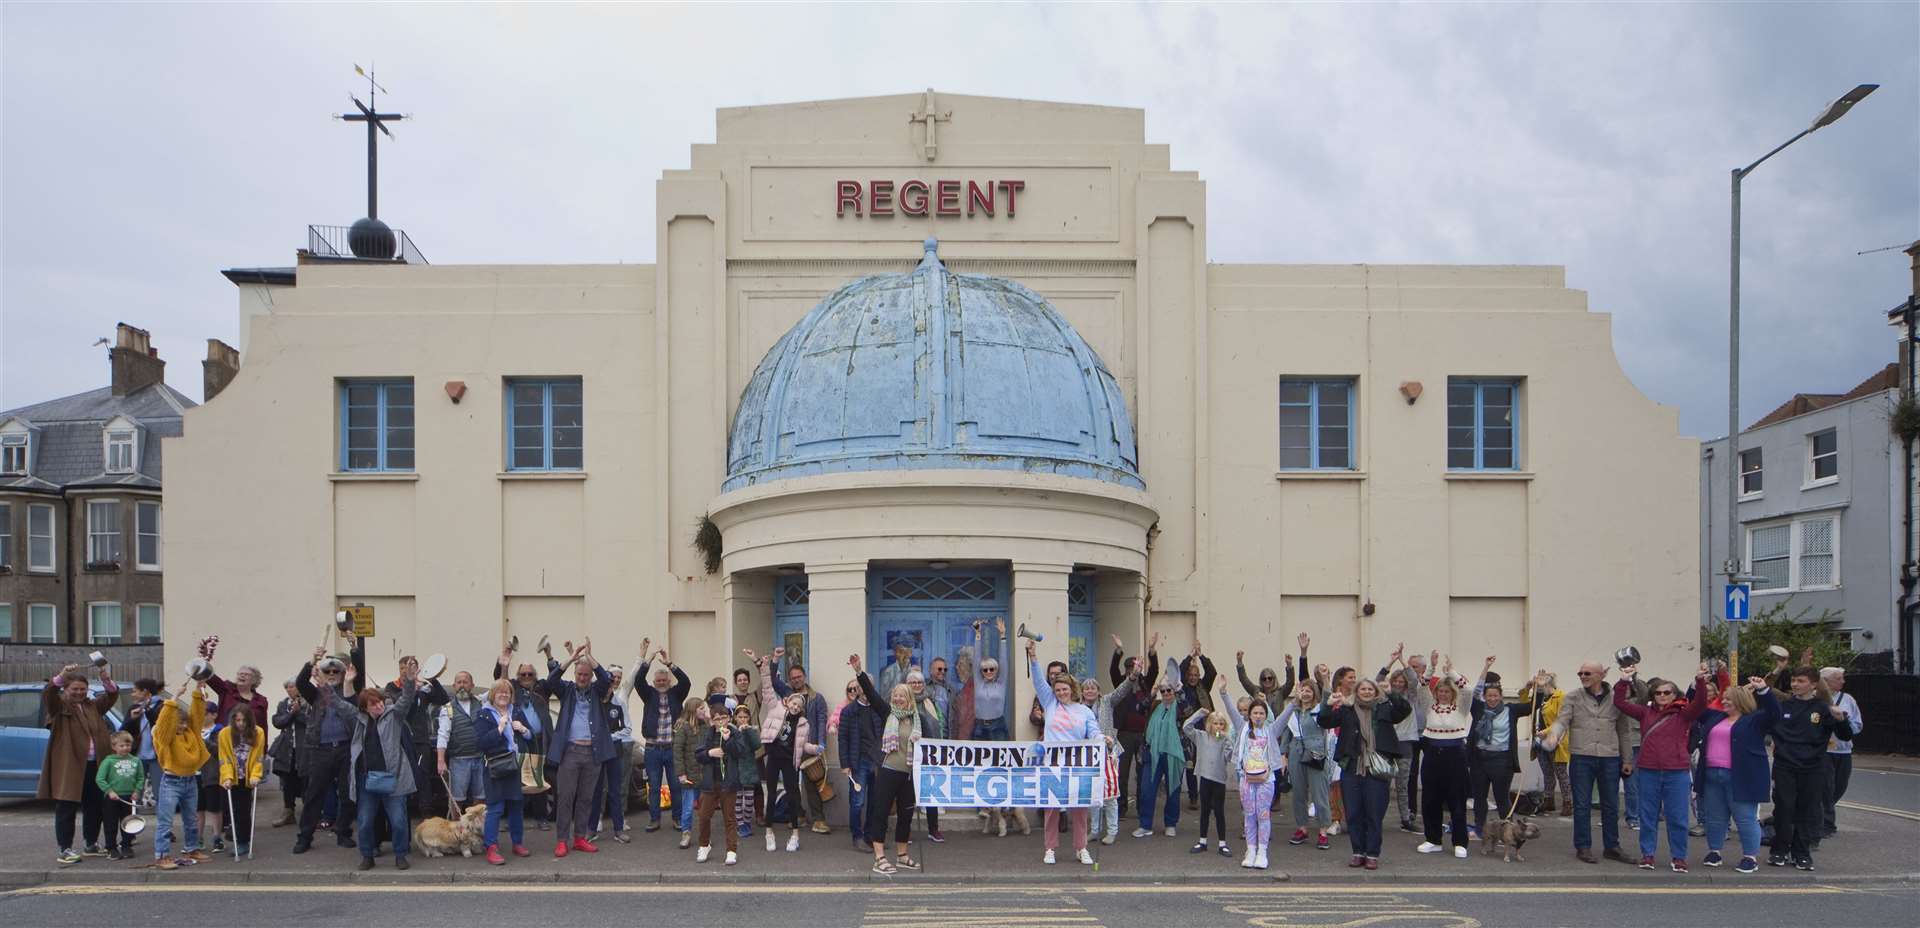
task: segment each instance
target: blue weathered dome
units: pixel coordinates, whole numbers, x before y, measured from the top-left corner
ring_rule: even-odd
[[[923,261],[910,273],[868,276],[852,282],[819,303],[763,357],[743,393],[729,437],[727,491],[773,480],[830,473],[920,469],[1013,470],[1091,478],[1143,490],[1132,426],[1117,382],[1094,351],[1043,297],[1008,279],[948,272],[929,238]]]

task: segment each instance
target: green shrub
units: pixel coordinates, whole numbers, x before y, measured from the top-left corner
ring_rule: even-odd
[[[1811,606],[1790,613],[1791,597],[1754,611],[1750,620],[1740,625],[1740,671],[1735,679],[1743,680],[1748,676],[1769,674],[1775,664],[1767,649],[1774,644],[1786,648],[1796,666],[1804,649],[1812,647],[1814,667],[1835,666],[1850,667],[1856,655],[1831,630],[1839,624],[1845,610],[1823,610],[1815,617]],[[1700,632],[1700,651],[1702,658],[1727,659],[1730,624],[1716,617]]]

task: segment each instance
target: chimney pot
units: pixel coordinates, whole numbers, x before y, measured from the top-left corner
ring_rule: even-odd
[[[240,364],[240,356],[237,350],[218,339],[208,339],[206,358],[203,362],[203,403],[209,402],[222,391],[237,375]]]
[[[112,378],[112,394],[116,396],[129,395],[147,387],[163,382],[165,363],[152,345],[148,331],[121,322],[117,324],[115,345],[109,352]]]

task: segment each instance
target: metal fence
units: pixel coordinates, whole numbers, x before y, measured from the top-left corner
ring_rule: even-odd
[[[143,677],[152,677],[163,681],[167,678],[162,665],[162,647],[157,644],[80,646],[15,643],[0,645],[0,684],[43,683],[70,664],[89,665],[89,653],[99,651],[110,661],[114,677],[127,691],[132,682]]]
[[[1886,673],[1848,673],[1845,689],[1859,702],[1865,723],[1854,743],[1854,751],[1862,753],[1891,753],[1920,755],[1920,676]]]
[[[349,240],[350,226],[309,225],[309,236],[308,253],[319,257],[330,258],[357,259]],[[399,263],[423,265],[428,263],[403,229],[390,230],[396,238],[396,254],[392,260]]]

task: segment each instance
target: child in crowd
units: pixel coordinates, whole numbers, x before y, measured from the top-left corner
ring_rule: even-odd
[[[1223,699],[1233,717],[1236,732],[1231,753],[1234,760],[1248,849],[1241,865],[1246,868],[1266,869],[1268,865],[1268,847],[1270,842],[1273,792],[1276,785],[1276,768],[1282,764],[1283,753],[1280,746],[1281,726],[1269,719],[1267,703],[1260,700],[1248,700],[1246,710],[1239,710],[1236,704]],[[1227,852],[1223,842],[1221,850]]]
[[[154,723],[153,739],[161,773],[156,810],[157,828],[154,844],[154,869],[169,870],[210,860],[212,856],[200,848],[198,773],[209,757],[200,732],[205,720],[206,706],[203,685],[190,680],[181,684],[175,698],[164,702]],[[184,851],[179,858],[168,857],[172,848],[173,817],[178,813],[184,830]],[[183,711],[183,703],[191,707]]]
[[[1226,839],[1227,823],[1224,812],[1225,787],[1234,734],[1227,713],[1210,711],[1201,707],[1182,726],[1191,739],[1195,752],[1195,771],[1198,781],[1199,838],[1189,853],[1203,853],[1207,847],[1206,836],[1210,819],[1217,823],[1218,854],[1230,857],[1231,851]],[[1232,705],[1230,697],[1222,703]]]
[[[133,756],[134,736],[125,730],[113,733],[109,742],[114,753],[97,766],[96,783],[106,799],[104,813],[106,851],[109,858],[115,860],[131,859],[131,836],[121,832],[121,822],[131,808],[130,803],[140,798],[146,781],[144,765],[139,758]]]

